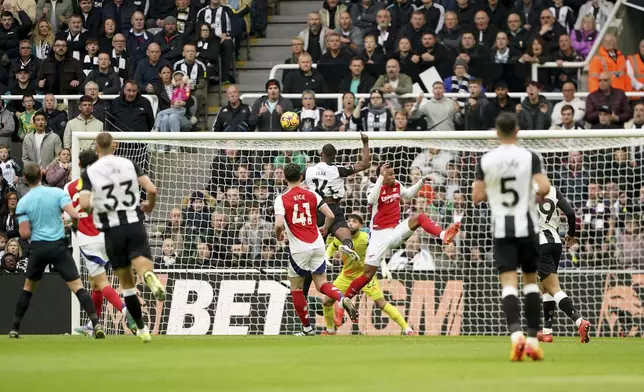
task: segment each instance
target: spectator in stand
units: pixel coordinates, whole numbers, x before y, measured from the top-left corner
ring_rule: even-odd
[[[459,23],[462,28],[469,31],[473,30],[475,14],[478,10],[478,8],[473,1],[467,0],[456,0],[457,6],[455,10],[458,17]]]
[[[317,70],[322,75],[323,79],[326,83],[326,89],[318,92],[333,91],[337,91],[339,86],[343,79],[349,75],[349,66],[352,56],[350,52],[342,47],[342,40],[341,35],[335,32],[331,32],[326,36],[327,50],[319,59]]]
[[[517,0],[512,11],[521,17],[521,22],[525,30],[533,31],[533,29],[537,29],[540,24],[540,14],[543,9],[541,6],[539,1],[535,0]]]
[[[552,104],[545,97],[541,95],[542,86],[538,83],[533,81],[527,83],[526,91],[528,95],[522,103],[517,105],[516,109],[519,119],[519,123],[520,129],[529,130],[546,130],[550,128],[551,122]]]
[[[564,34],[559,37],[559,50],[554,53],[553,59],[559,67],[562,67],[564,62],[583,62],[584,58],[572,49],[570,36]],[[568,82],[578,85],[577,74],[578,69],[574,68],[562,68],[564,69],[557,70],[553,72],[554,83],[553,87],[557,90],[561,90],[564,84]]]
[[[484,129],[491,129],[495,128],[495,121],[498,115],[505,112],[510,113],[516,113],[517,103],[516,101],[508,96],[509,89],[507,84],[502,79],[496,82],[494,87],[496,95],[496,98],[490,101],[486,108],[484,117],[487,121],[486,125]]]
[[[585,4],[581,5],[578,14],[577,20],[575,26],[576,29],[580,29],[583,22],[583,17],[587,15],[593,15],[596,20],[596,26],[597,30],[601,30],[603,26],[607,23],[608,19],[614,5],[613,3],[606,0],[588,0]]]
[[[362,132],[374,132],[391,131],[394,129],[393,120],[395,115],[395,111],[391,102],[385,102],[383,90],[373,89],[370,95],[369,101],[367,106],[365,106],[365,99],[361,97],[355,109],[352,120],[358,123],[358,129]]]
[[[454,119],[455,115],[461,110],[457,102],[444,96],[445,89],[443,82],[437,81],[432,84],[433,97],[423,103],[424,99],[422,95],[418,97],[416,102],[410,113],[411,119],[418,119],[422,116],[426,116],[428,129],[426,130],[434,130],[438,131],[451,130],[455,130]]]
[[[163,132],[179,132],[183,129],[189,128],[191,124],[186,115],[187,111],[186,107],[189,100],[191,100],[190,93],[190,80],[182,71],[175,71],[172,76],[173,82],[173,87],[169,96],[170,102],[170,107],[157,113],[155,119],[155,130]],[[170,150],[172,152],[177,152],[173,146]]]
[[[31,80],[36,80],[37,75],[40,67],[41,60],[32,54],[32,47],[30,41],[25,39],[19,42],[19,56],[11,61],[10,70],[10,82],[15,80],[17,72],[23,69],[27,69],[29,73]]]
[[[80,0],[79,3],[80,13],[79,13],[82,19],[82,27],[88,32],[89,36],[94,37],[99,37],[101,34],[101,28],[103,23],[101,10],[93,7],[93,0]]]
[[[98,69],[98,53],[99,47],[97,38],[91,37],[86,40],[86,45],[85,47],[86,51],[83,57],[82,62],[83,71],[86,76],[93,70]]]
[[[145,26],[147,29],[156,28],[165,28],[166,23],[166,18],[175,10],[176,6],[175,0],[156,0],[150,7],[147,13],[147,20],[145,20]],[[175,23],[176,26],[176,20]]]
[[[81,89],[85,90],[88,83],[93,82],[97,85],[98,91],[101,94],[109,95],[118,94],[121,88],[121,82],[119,76],[111,66],[110,61],[111,61],[109,53],[100,53],[97,57],[98,60],[97,65],[97,69],[90,71],[82,84]]]
[[[595,17],[592,15],[586,15],[582,17],[581,26],[570,32],[571,40],[571,44],[574,50],[578,53],[585,59],[587,58],[594,43],[597,37],[598,33],[595,22]]]
[[[34,115],[33,119],[35,126],[35,132],[26,135],[23,142],[23,151],[22,160],[24,164],[31,162],[37,163],[40,166],[42,175],[46,175],[46,168],[55,161],[62,148],[62,143],[59,137],[52,132],[48,132],[46,126],[46,118],[40,111]]]
[[[163,268],[174,266],[179,258],[178,253],[176,249],[175,241],[170,238],[166,238],[163,240],[162,251],[162,255],[156,258],[154,262],[154,268],[157,269],[165,269]]]
[[[403,105],[405,114],[407,118],[407,129],[417,131],[424,131],[428,130],[427,122],[427,118],[421,113],[420,117],[413,119],[411,117],[411,113],[416,103],[416,99],[406,99]]]
[[[16,158],[12,157],[8,146],[4,145],[0,145],[0,203],[5,204],[7,198],[5,193],[16,190],[22,175],[22,170]]]
[[[518,63],[522,64],[523,66],[518,73],[523,75],[523,77],[526,82],[531,80],[531,64],[543,64],[552,60],[552,57],[549,51],[549,48],[541,37],[536,37],[531,41],[530,45],[524,54],[519,58]],[[550,90],[551,86],[550,79],[550,70],[546,68],[539,68],[537,73],[538,81],[546,90]]]
[[[16,128],[16,124],[14,118],[14,113],[5,108],[1,99],[0,102],[0,145],[11,147],[12,141],[12,136]]]
[[[564,34],[568,33],[563,26],[556,21],[553,13],[549,9],[545,9],[541,12],[540,21],[540,25],[533,30],[530,35],[530,39],[533,40],[540,37],[544,43],[544,52],[553,53],[557,51],[559,44],[559,37]]]
[[[599,77],[602,72],[609,72],[612,76],[612,80],[611,84],[613,88],[625,91],[631,91],[631,86],[630,79],[627,74],[626,59],[622,52],[618,50],[615,35],[608,33],[604,37],[600,48],[589,64],[588,79],[588,91],[592,93],[598,89],[601,83]]]
[[[389,59],[386,64],[386,74],[379,77],[373,87],[372,91],[377,89],[382,91],[385,94],[395,94],[400,95],[412,93],[413,90],[412,85],[412,80],[410,76],[400,73],[400,67],[399,62],[395,59]],[[393,98],[389,101],[396,107],[400,107],[400,105],[397,98]]]
[[[251,111],[249,106],[241,102],[239,98],[240,95],[238,87],[234,85],[231,85],[227,88],[226,93],[227,105],[220,110],[213,125],[213,132],[248,132],[252,130],[254,124],[251,123]]]
[[[598,123],[592,124],[591,129],[613,129],[622,128],[612,121],[612,112],[611,108],[607,105],[601,105],[598,110],[598,116],[599,120]]]
[[[32,25],[32,23],[28,16],[23,9],[19,11],[19,20],[15,19],[13,15],[10,11],[4,10],[0,15],[0,56],[3,60],[4,66],[12,60],[19,58],[19,52],[18,50],[20,41],[28,38]]]
[[[218,53],[214,50],[220,47],[213,41],[221,41],[218,37],[212,35],[212,29],[210,24],[205,23],[198,26],[198,34],[196,42],[196,55],[198,60],[205,64],[207,76],[209,74],[211,79],[214,79],[214,75],[218,73],[217,65],[219,61],[218,58]]]
[[[127,51],[133,60],[134,64],[138,64],[146,58],[150,56],[148,52],[148,47],[153,41],[153,36],[145,30],[144,25],[145,27],[144,14],[140,11],[135,11],[131,17],[131,28],[126,35],[126,47]]]
[[[67,124],[65,128],[63,140],[63,147],[71,149],[72,133],[77,132],[101,132],[105,130],[102,122],[93,116],[93,100],[89,95],[85,95],[80,98],[79,103],[80,114],[75,118],[71,119]]]
[[[482,10],[476,12],[474,20],[475,24],[475,39],[478,45],[482,46],[489,50],[493,47],[496,41],[496,37],[499,30],[495,25],[490,25],[490,20],[488,15],[486,11]]]
[[[453,70],[453,74],[451,77],[445,78],[442,84],[447,92],[454,93],[469,93],[469,83],[473,78],[468,72],[468,66],[466,61],[462,58],[458,58],[454,63]]]
[[[113,124],[112,129],[118,131],[150,132],[154,125],[154,114],[150,102],[140,94],[137,83],[131,80],[125,82],[122,92],[112,103],[111,110]]]
[[[474,35],[474,33],[465,31],[462,35],[456,59],[465,61],[468,67],[469,71],[475,77],[485,78],[489,70],[488,63],[490,56],[489,51],[484,47],[477,44]]]
[[[170,64],[174,64],[181,59],[182,55],[181,53],[185,39],[177,30],[177,19],[173,16],[167,16],[163,21],[163,30],[156,35],[152,37],[152,42],[156,42],[161,47],[161,58],[167,60]]]
[[[397,132],[401,132],[414,130],[416,129],[410,129],[407,115],[405,111],[399,111],[395,113],[394,120],[394,127],[393,131]]]
[[[343,132],[348,131],[358,131],[358,124],[353,121],[351,121],[353,116],[353,112],[355,109],[355,97],[354,93],[350,91],[344,90],[343,96],[342,98],[343,106],[341,110],[335,113],[337,119],[341,125],[339,131]]]
[[[168,217],[165,223],[163,223],[154,230],[151,234],[152,237],[156,238],[171,239],[178,249],[182,248],[183,239],[187,225],[184,225],[181,208],[174,207],[168,214]],[[206,215],[205,219],[206,225],[209,219],[209,215]]]
[[[111,65],[116,73],[119,75],[121,85],[127,80],[128,80],[134,76],[134,71],[137,64],[126,50],[126,41],[125,35],[119,33],[114,36],[112,42],[113,48],[111,52]]]
[[[57,41],[59,39],[67,41],[68,53],[72,58],[81,61],[86,53],[86,41],[89,37],[89,33],[82,27],[82,17],[79,15],[72,15],[67,19],[68,29],[64,31],[59,31],[56,37]]]
[[[113,46],[113,40],[115,35],[117,34],[116,29],[116,23],[111,19],[106,19],[103,23],[102,31],[102,35],[99,35],[99,52],[111,53]]]
[[[211,246],[212,252],[212,259],[217,260],[215,265],[219,267],[224,267],[223,262],[229,258],[228,249],[229,243],[232,243],[234,231],[228,227],[229,216],[224,209],[216,209],[213,213],[210,222],[210,227],[206,233],[203,243],[204,242]],[[202,258],[206,257],[207,253],[202,254]],[[202,245],[200,249],[204,249]]]
[[[290,57],[284,61],[284,64],[298,64],[299,57],[304,51],[304,38],[298,36],[291,39],[291,45],[292,53]],[[284,81],[289,73],[293,71],[286,69],[282,71],[282,81]]]
[[[63,0],[59,3],[58,1],[44,0],[37,0],[36,20],[40,20],[45,19],[49,21],[54,35],[58,32],[62,30],[65,25],[66,27],[66,22],[71,15],[72,15],[73,9],[71,0]]]
[[[494,26],[500,30],[504,30],[507,25],[507,20],[509,13],[509,9],[503,3],[499,3],[499,0],[487,0],[486,4],[482,9],[487,13],[490,20],[490,24]]]
[[[316,127],[311,130],[314,132],[338,132],[343,125],[343,123],[336,119],[335,115],[333,110],[329,109],[325,109],[322,114],[321,120]]]
[[[98,85],[94,82],[89,81],[85,86],[85,95],[89,96],[92,100],[92,106],[93,108],[92,113],[95,118],[105,123],[108,117],[111,110],[111,101],[105,100],[99,98],[99,89]],[[118,95],[118,91],[114,93]]]
[[[558,124],[562,123],[561,115],[561,111],[564,106],[569,105],[573,107],[574,111],[574,122],[577,123],[582,122],[586,113],[586,102],[580,99],[575,97],[576,90],[575,85],[571,82],[567,82],[562,85],[563,100],[554,105],[551,120],[552,118],[552,124]]]
[[[238,238],[239,237],[244,245],[248,246],[249,252],[253,258],[260,253],[263,239],[271,237],[273,233],[273,225],[266,221],[260,214],[260,207],[258,203],[251,203],[247,209],[248,213],[244,224],[240,230]]]
[[[521,54],[518,50],[509,46],[509,39],[507,33],[501,31],[497,33],[495,45],[492,49],[491,53],[489,79],[490,82],[504,81],[507,85],[512,86],[515,90],[519,88],[518,86],[523,84],[520,78],[516,76],[516,70],[517,62]]]
[[[367,35],[365,38],[365,49],[360,55],[365,65],[365,72],[374,80],[384,73],[385,69],[385,63],[386,59],[384,54],[377,45],[375,35]]]
[[[317,63],[319,59],[326,51],[326,35],[330,32],[327,28],[321,25],[320,16],[319,12],[310,12],[308,15],[308,28],[300,32],[299,35],[304,41],[304,49],[310,56],[313,62]]]
[[[235,174],[238,177],[233,181],[233,186],[227,189],[225,193],[225,199],[223,203],[223,206],[229,218],[229,228],[236,232],[240,229],[244,222],[244,200],[252,196],[252,181],[249,176],[248,165],[243,164],[238,166],[237,170]]]
[[[19,123],[18,137],[22,140],[26,134],[31,133],[35,131],[35,126],[32,120],[33,117],[36,112],[35,105],[35,100],[33,96],[29,95],[23,95],[22,100],[24,110],[21,112],[17,112],[15,113],[18,119]]]
[[[351,74],[343,79],[339,86],[338,91],[349,92],[354,94],[371,92],[370,91],[375,81],[363,70],[365,69],[364,62],[361,58],[354,57],[351,61],[349,67]]]
[[[419,68],[420,56],[416,52],[412,52],[411,42],[408,38],[402,37],[398,42],[398,49],[394,55],[390,58],[397,60],[400,65],[400,72],[411,77],[413,83],[417,83],[420,81],[419,74]]]
[[[323,107],[317,107],[315,99],[315,93],[310,90],[306,90],[302,92],[301,109],[296,111],[300,119],[300,123],[298,129],[301,132],[310,132],[320,123],[324,109]]]
[[[597,124],[599,119],[599,108],[605,104],[612,110],[611,117],[612,123],[621,126],[632,117],[632,111],[627,98],[623,90],[614,87],[611,82],[611,74],[608,72],[601,72],[599,75],[599,88],[588,96],[586,102],[586,121],[592,124]]]
[[[199,8],[195,3],[191,4],[191,0],[176,0],[176,7],[168,14],[165,16],[172,16],[176,18],[177,22],[177,29],[179,33],[183,34],[184,37],[193,37],[197,34],[195,33],[196,23],[196,18]]]
[[[191,85],[191,97],[196,100],[198,107],[207,108],[207,69],[205,64],[197,59],[196,46],[192,43],[188,43],[183,45],[182,55],[183,59],[174,64],[174,70],[182,72],[189,77]],[[202,111],[198,111],[197,114],[200,115]]]
[[[27,14],[31,22],[35,22],[36,18],[36,0],[4,0],[3,5],[5,10],[11,12],[16,19],[20,19],[19,16],[19,11],[22,10]]]
[[[131,18],[134,13],[142,10],[141,2],[136,1],[116,0],[108,1],[106,0],[102,6],[101,10],[104,20],[111,19],[115,21],[116,27],[116,32],[126,34],[132,27]],[[96,7],[96,0],[95,5]]]
[[[369,30],[377,25],[376,20],[377,12],[384,8],[384,4],[380,2],[375,2],[372,0],[360,0],[350,8],[351,17],[355,26],[363,30]]]
[[[510,48],[521,54],[526,50],[528,41],[528,36],[530,33],[522,23],[521,13],[517,12],[513,12],[508,15],[507,23],[508,29],[507,27],[508,36],[510,43]]]
[[[19,225],[17,219],[16,210],[19,197],[15,191],[8,191],[5,197],[5,201],[0,212],[0,232],[4,233],[8,239],[16,238],[20,238],[19,229]]]
[[[590,179],[589,173],[583,166],[583,156],[581,152],[577,151],[573,151],[569,153],[568,158],[561,161],[560,165],[554,172],[554,176],[553,185],[559,189],[568,199],[575,208],[579,208],[585,199]]]
[[[67,112],[59,110],[58,104],[56,99],[53,94],[47,94],[44,99],[44,105],[43,112],[47,120],[47,129],[55,133],[62,141],[64,134],[64,130],[66,126],[67,120]]]
[[[395,30],[399,30],[408,23],[409,23],[412,13],[415,9],[414,5],[412,1],[404,0],[396,0],[392,2],[392,4],[388,5],[386,9],[389,13],[391,18],[391,27]],[[376,23],[380,24],[379,22]]]
[[[465,105],[460,114],[456,116],[455,121],[457,124],[462,125],[464,130],[485,130],[489,121],[485,119],[486,108],[489,104],[489,102],[484,94],[482,94],[482,81],[476,78],[471,80],[469,87],[470,97],[466,100]]]
[[[560,111],[560,116],[561,122],[555,123],[549,128],[552,130],[570,130],[585,129],[583,124],[575,122],[574,116],[575,110],[571,105],[564,105]]]
[[[634,112],[633,119],[625,123],[624,126],[625,129],[644,129],[644,100],[640,100],[635,103],[634,108]]]
[[[18,71],[16,75],[16,80],[9,83],[8,94],[15,95],[29,96],[36,95],[37,91],[37,83],[31,77],[27,68]],[[20,100],[12,100],[7,104],[8,109],[14,112],[24,112],[25,108]]]
[[[344,12],[348,12],[348,6],[345,4],[338,4],[341,2],[338,0],[325,0],[323,3],[323,8],[319,10],[320,17],[322,26],[334,30],[340,26],[340,15]]]
[[[45,177],[47,185],[63,189],[71,173],[71,152],[69,148],[62,148],[59,153],[57,160],[51,163],[46,169]]]
[[[371,35],[376,39],[377,49],[374,49],[380,54],[385,55],[389,55],[393,53],[395,48],[395,42],[396,44],[398,30],[391,24],[391,16],[388,10],[379,10],[376,17],[377,23],[378,25],[365,32],[365,52],[367,51],[366,44],[366,37]]]
[[[564,4],[564,0],[553,0],[553,6],[548,8],[555,17],[555,20],[562,26],[563,26],[566,32],[569,33],[574,29],[575,22],[575,18],[574,11],[568,6]]]
[[[364,42],[362,30],[357,27],[352,25],[352,20],[350,14],[347,12],[340,12],[340,24],[335,28],[335,32],[339,33],[341,37],[342,50],[343,49],[351,53],[351,55],[355,55],[362,51]]]
[[[227,259],[226,255],[220,253],[214,254],[213,252],[212,245],[205,242],[201,241],[197,243],[197,252],[194,259],[190,261],[190,266],[201,267],[223,267],[219,263],[220,260],[225,260]]]
[[[147,50],[147,58],[142,59],[137,65],[134,75],[134,79],[138,86],[139,90],[148,94],[155,94],[155,87],[160,83],[159,74],[161,69],[167,65],[172,65],[166,60],[161,58],[161,50],[159,45],[153,42],[148,45]]]
[[[644,92],[644,38],[639,43],[639,51],[629,56],[626,64],[627,68],[627,72],[631,82],[632,89],[635,91]]]
[[[281,115],[286,112],[293,111],[293,105],[291,100],[283,98],[280,93],[280,82],[275,79],[271,79],[266,82],[265,87],[267,94],[261,97],[254,102],[251,112],[250,123],[255,125],[255,130],[261,132],[278,132],[282,130],[280,123]]]
[[[307,53],[303,53],[299,56],[298,63],[299,69],[289,73],[284,81],[283,91],[286,93],[301,93],[305,90],[311,90],[318,93],[323,93],[328,91],[326,81],[320,72],[312,68],[312,57]]]
[[[428,69],[435,67],[439,74],[440,75],[449,73],[451,69],[451,60],[449,52],[445,46],[438,43],[437,40],[436,34],[429,32],[422,35],[422,49],[417,53],[420,57],[419,69],[417,70],[421,73]]]
[[[38,76],[38,88],[44,92],[56,95],[76,94],[78,91],[78,87],[85,77],[82,68],[81,63],[68,55],[66,39],[56,39],[54,43],[54,54],[46,59],[42,62]]]
[[[32,33],[31,40],[33,47],[33,52],[38,59],[43,60],[47,58],[52,51],[54,42],[54,33],[49,21],[45,19],[38,21],[36,27]]]
[[[436,3],[432,0],[422,0],[422,5],[417,7],[416,10],[422,11],[424,13],[427,26],[430,31],[436,34],[442,30],[444,22],[445,8],[441,5]]]
[[[19,263],[16,256],[13,253],[7,252],[2,254],[0,261],[0,274],[17,274],[22,272],[19,266]]]
[[[447,48],[452,52],[457,52],[459,47],[462,30],[459,24],[457,14],[453,11],[448,11],[445,15],[444,27],[438,34],[439,41]]]
[[[427,25],[423,11],[413,11],[410,22],[401,28],[398,32],[398,39],[404,38],[408,38],[410,41],[414,52],[421,50],[422,46],[422,37],[424,33],[432,31]]]
[[[208,195],[201,191],[195,191],[190,196],[187,207],[183,213],[183,219],[184,227],[188,229],[190,232],[203,230],[207,229],[210,221],[211,213],[211,208],[206,202]]]

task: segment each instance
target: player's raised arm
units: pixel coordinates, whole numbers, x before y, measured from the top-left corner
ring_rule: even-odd
[[[557,196],[557,206],[565,215],[567,219],[568,231],[565,238],[565,242],[567,246],[571,246],[575,242],[576,234],[576,219],[575,212],[569,202],[563,194],[558,189],[556,190]]]
[[[474,205],[482,202],[487,201],[487,197],[484,180],[484,174],[479,161],[476,168],[476,178],[473,184],[472,197]]]
[[[90,211],[91,207],[92,184],[86,169],[81,174],[81,182],[82,186],[78,194],[79,196],[78,202],[81,210],[86,211]]]
[[[133,163],[135,168],[139,184],[147,193],[147,200],[142,202],[141,203],[141,208],[144,212],[148,213],[152,211],[156,203],[157,189],[153,182],[150,179],[141,169],[137,164]]]
[[[362,157],[361,160],[354,165],[355,169],[354,173],[360,172],[365,170],[369,168],[371,163],[369,141],[368,136],[364,133],[360,133],[361,139],[363,143]]]
[[[537,186],[537,193],[538,197],[542,198],[546,196],[550,191],[550,182],[546,175],[542,173],[541,166],[541,162],[537,154],[536,155],[533,151],[532,156],[532,177],[533,181]]]
[[[410,200],[415,198],[423,185],[424,185],[425,181],[430,181],[430,178],[428,176],[424,178],[422,178],[416,183],[408,188],[405,187],[401,184],[400,188],[401,196],[407,200]]]

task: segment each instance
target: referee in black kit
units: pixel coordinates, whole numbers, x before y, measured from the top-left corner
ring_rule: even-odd
[[[73,219],[78,219],[79,215],[72,206],[72,202],[68,194],[60,188],[41,186],[41,172],[39,166],[35,163],[28,163],[24,169],[24,177],[31,190],[18,202],[16,213],[19,224],[20,237],[25,240],[30,240],[30,258],[27,267],[25,283],[21,294],[17,302],[13,323],[9,334],[10,338],[19,338],[20,323],[28,308],[31,298],[44,274],[47,264],[53,264],[72,292],[74,292],[83,308],[87,313],[93,325],[96,339],[105,339],[105,332],[99,323],[95,308],[89,294],[82,284],[76,265],[67,245],[61,211],[66,212]]]

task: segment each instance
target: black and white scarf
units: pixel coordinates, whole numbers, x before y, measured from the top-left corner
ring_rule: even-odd
[[[363,130],[367,132],[377,132],[388,131],[392,125],[391,116],[390,112],[385,108],[378,108],[368,107],[362,109]]]
[[[208,50],[209,42],[207,41],[201,41],[201,40],[197,42],[197,55],[199,55],[199,52],[202,51],[206,51]]]
[[[358,125],[357,123],[353,121],[353,118],[352,114],[348,115],[343,111],[339,111],[335,113],[336,119],[337,119],[342,123],[347,122],[347,126],[345,126],[345,131],[357,131],[358,129]]]
[[[125,56],[125,50],[119,57],[116,53],[114,48],[111,55],[111,65],[113,66],[114,70],[119,76],[122,86],[124,81],[128,78],[127,67],[127,62]]]
[[[43,39],[40,44],[35,43],[34,45],[35,49],[35,54],[38,59],[43,60],[47,58],[51,50],[51,45]]]
[[[188,76],[192,82],[192,83],[197,84],[201,80],[206,78],[206,66],[201,61],[197,60],[192,64],[188,64],[185,59],[179,61],[174,64],[174,69],[182,72]]]
[[[223,33],[230,35],[231,22],[227,12],[223,11],[225,6],[220,6],[214,9],[209,7],[201,9],[197,17],[197,20],[202,20],[203,17],[203,22],[210,24],[214,35],[220,38]]]
[[[72,36],[72,35],[71,31],[68,31],[68,35],[66,41],[69,42],[79,42],[80,38],[82,34],[82,31],[75,36]],[[80,51],[72,51],[72,57],[80,61]]]
[[[88,54],[84,56],[82,67],[83,67],[83,72],[84,72],[86,76],[93,70],[97,69],[98,67],[98,56],[90,57]]]
[[[185,25],[188,20],[189,13],[190,11],[190,7],[189,7],[184,10],[177,9],[177,29],[179,33],[183,34],[185,31]]]
[[[510,49],[506,48],[505,52],[501,52],[497,50],[494,54],[494,60],[496,64],[505,64],[509,61]]]
[[[452,85],[451,83],[451,88],[450,92],[455,93],[468,93],[469,91],[469,83],[471,79],[471,75],[467,74],[466,75],[465,74],[460,82],[459,82],[456,76],[452,76],[451,79]]]

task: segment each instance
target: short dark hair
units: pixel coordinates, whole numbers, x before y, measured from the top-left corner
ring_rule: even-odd
[[[46,120],[46,117],[44,113],[45,112],[43,112],[39,110],[40,111],[38,111],[32,116],[32,120],[35,121],[36,117],[41,116],[45,118]]]
[[[79,99],[79,103],[87,102],[92,103],[93,103],[93,99],[88,95],[84,95]]]
[[[480,86],[484,85],[482,79],[478,78],[474,78],[469,82],[470,86],[472,84],[476,84]]]
[[[35,100],[34,96],[29,94],[25,94],[24,96],[23,94],[22,100],[24,103],[25,99],[30,98],[35,101]]]
[[[98,160],[98,156],[97,153],[93,150],[85,150],[81,151],[78,158],[79,162],[80,169],[84,169],[96,162]]]
[[[97,38],[95,37],[90,37],[85,41],[86,46],[93,43],[94,44],[98,44],[99,42]]]
[[[572,112],[574,116],[575,111],[574,107],[571,105],[567,104],[562,107],[561,112],[562,113],[569,110],[572,111]]]
[[[333,158],[336,156],[337,152],[337,151],[334,145],[329,143],[330,144],[325,144],[322,149],[322,154],[328,157]]]
[[[358,61],[361,62],[364,66],[364,59],[363,59],[360,57],[353,57],[350,62],[351,65],[354,61]]]
[[[12,13],[8,11],[3,11],[1,15],[1,17],[10,17],[14,18]]]
[[[355,214],[349,214],[347,218],[347,220],[355,219],[356,220],[362,225],[364,224],[364,220],[361,215]]]
[[[389,162],[384,162],[379,164],[378,165],[376,171],[376,175],[377,177],[380,176],[381,172],[381,166]],[[391,168],[391,165],[390,166]]]
[[[41,170],[38,164],[34,162],[30,162],[25,165],[24,170],[24,175],[25,179],[29,185],[33,185],[38,184],[41,180]]]
[[[505,136],[509,136],[513,134],[517,127],[517,118],[516,114],[512,113],[503,112],[498,115],[495,121],[496,128],[499,132]]]
[[[285,179],[290,183],[296,182],[300,180],[301,174],[301,169],[299,165],[294,163],[290,163],[286,165],[285,164],[284,171]]]

